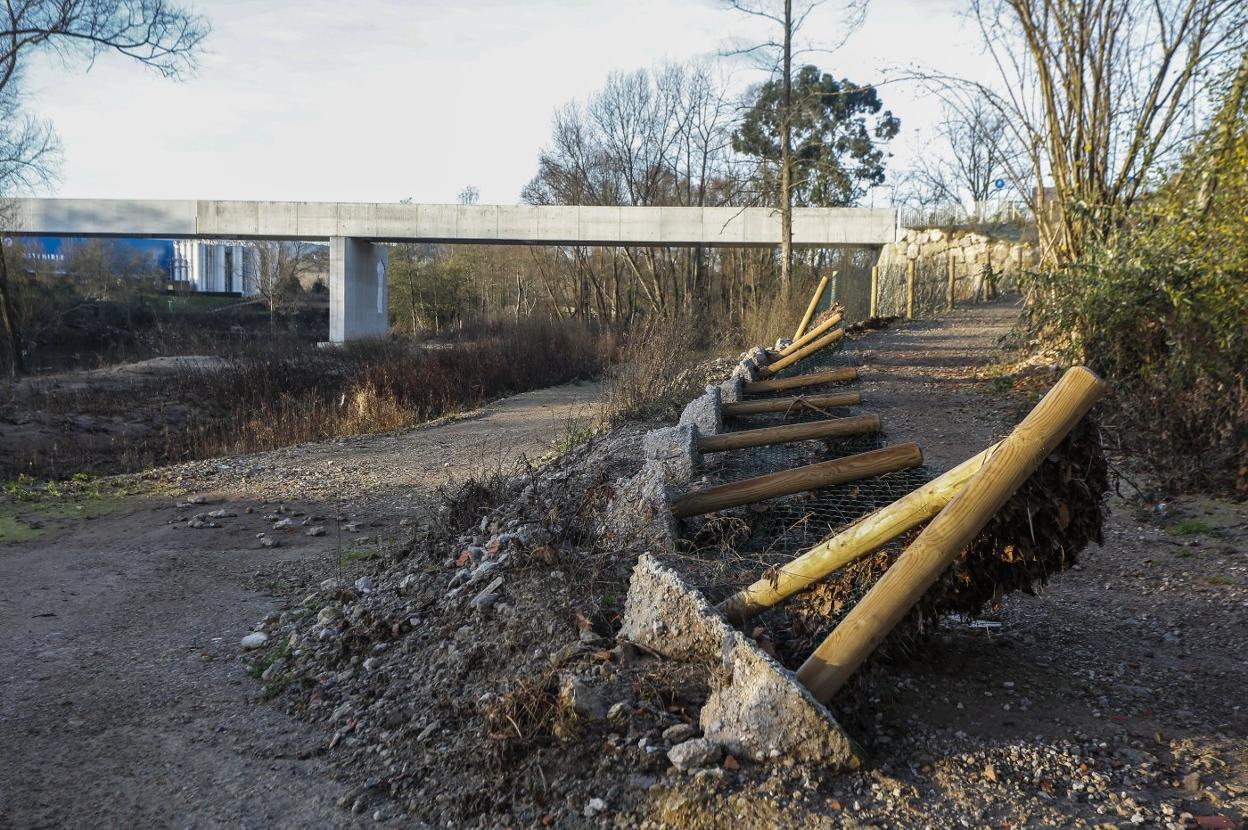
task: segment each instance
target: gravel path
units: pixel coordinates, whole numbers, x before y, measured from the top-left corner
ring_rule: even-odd
[[[173,498],[154,498],[35,543],[0,545],[0,828],[129,827],[350,827],[363,820],[335,804],[350,792],[321,757],[324,735],[268,706],[255,705],[259,687],[244,671],[238,643],[250,626],[274,609],[281,584],[260,585],[257,574],[312,565],[329,569],[344,547],[391,543],[401,532],[397,524],[439,483],[477,469],[547,452],[572,419],[589,414],[599,392],[593,383],[552,388],[510,398],[457,421],[396,435],[365,437],[165,470],[158,477],[205,493],[207,504],[176,507]],[[362,524],[355,534],[304,535],[338,508]],[[294,526],[276,535],[268,519],[281,501]],[[215,510],[235,515],[205,519],[216,528],[189,529],[188,518]],[[280,544],[263,549],[255,536],[265,530]]]

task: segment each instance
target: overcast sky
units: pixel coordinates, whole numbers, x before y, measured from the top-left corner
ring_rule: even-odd
[[[71,197],[220,198],[292,200],[452,202],[467,184],[478,187],[482,203],[514,203],[535,170],[537,151],[549,141],[551,112],[570,99],[583,97],[601,86],[609,72],[716,54],[733,38],[751,38],[754,24],[716,0],[458,0],[201,0],[196,5],[214,26],[196,74],[182,82],[170,82],[116,58],[100,59],[88,74],[50,59],[35,62],[27,78],[31,111],[54,122],[64,144],[65,161],[56,195]],[[983,70],[973,32],[957,14],[955,0],[873,0],[866,24],[839,52],[810,59],[827,72],[874,84],[896,76],[888,68],[915,62],[965,74]],[[911,87],[893,83],[880,88],[885,104],[903,120],[893,166],[902,166],[930,132],[938,107]],[[826,43],[839,38],[830,12],[812,20],[807,36]],[[740,84],[750,79],[744,65],[734,74]]]

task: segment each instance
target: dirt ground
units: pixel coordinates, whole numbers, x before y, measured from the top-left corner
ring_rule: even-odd
[[[520,454],[538,455],[577,430],[598,390],[587,384],[519,395],[470,418],[398,435],[353,439],[185,466],[151,475],[150,485],[204,495],[209,503],[188,505],[181,495],[158,496],[33,541],[0,545],[0,747],[0,825],[16,827],[156,826],[227,827],[358,826],[366,819],[338,806],[358,785],[339,769],[329,733],[258,702],[261,685],[247,675],[238,641],[296,588],[271,576],[285,568],[322,579],[342,574],[343,562],[399,543],[430,502],[431,489],[448,478],[502,467]],[[621,778],[619,788],[641,787],[637,796],[604,799],[593,823],[621,827],[1023,827],[1241,827],[1248,797],[1248,512],[1243,505],[1151,495],[1148,499],[1113,499],[1105,547],[1087,551],[1076,569],[1053,580],[1042,597],[1009,596],[1001,613],[977,621],[952,621],[913,659],[875,669],[862,699],[838,704],[838,716],[874,758],[871,769],[854,775],[749,765],[691,777],[674,771]],[[865,406],[882,414],[890,441],[918,440],[931,467],[946,468],[999,438],[1022,402],[982,368],[999,360],[998,341],[1017,317],[1018,307],[1006,301],[868,334],[853,344]],[[590,813],[587,802],[550,809],[550,824],[576,826]],[[279,540],[278,548],[260,547],[261,531]],[[268,515],[292,519],[280,535]],[[188,528],[192,515],[221,527]]]
[[[357,818],[334,805],[346,790],[322,758],[325,735],[256,701],[260,691],[240,660],[239,639],[276,607],[281,585],[257,583],[257,574],[304,564],[334,572],[345,554],[395,543],[432,489],[452,479],[528,455],[541,456],[577,418],[591,417],[599,390],[595,384],[575,384],[519,395],[449,423],[396,435],[373,436],[161,471],[160,480],[190,486],[206,503],[177,508],[178,496],[155,496],[119,503],[117,511],[31,540],[0,547],[0,826],[18,828],[125,827],[354,827]],[[272,549],[259,546],[255,535],[273,526],[262,517],[282,504],[295,523]],[[360,524],[359,532],[306,536],[307,527],[343,525],[352,518]],[[237,515],[209,520],[220,527],[188,528],[188,518],[216,510]],[[343,523],[329,522],[331,510],[343,510]],[[305,527],[301,522],[319,513],[325,519]]]

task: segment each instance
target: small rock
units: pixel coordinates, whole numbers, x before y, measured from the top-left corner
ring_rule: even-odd
[[[317,619],[321,624],[327,625],[334,622],[343,616],[341,610],[334,606],[325,606],[318,612]]]
[[[370,593],[374,588],[375,582],[370,576],[365,576],[355,580],[355,588],[362,593]]]
[[[273,529],[276,530],[284,529],[292,527],[295,523],[293,519],[289,518],[282,518],[273,523]]]
[[[706,767],[717,764],[721,758],[722,752],[721,747],[715,742],[705,738],[695,738],[673,746],[667,753],[668,760],[678,769],[684,771]]]
[[[696,736],[697,730],[692,724],[686,723],[680,723],[667,728],[663,731],[662,736],[663,740],[670,744],[678,744]]]
[[[317,526],[308,527],[305,531],[305,535],[311,537],[318,537],[326,535],[324,526],[317,525]]]
[[[262,536],[260,540],[260,545],[264,548],[274,548],[280,546],[280,540],[273,537],[266,536]]]
[[[262,632],[253,632],[241,638],[241,646],[245,649],[250,650],[259,648],[266,644],[269,638],[268,635]]]
[[[594,817],[607,810],[607,804],[603,799],[595,797],[590,799],[586,804],[583,810],[583,815],[588,818]]]

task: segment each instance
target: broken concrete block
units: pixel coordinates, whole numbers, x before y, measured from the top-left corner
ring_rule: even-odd
[[[760,376],[757,365],[751,360],[742,360],[734,369],[730,377],[747,383],[759,380]]]
[[[742,378],[734,376],[719,385],[721,406],[727,403],[735,403],[741,401],[744,395],[744,382]]]
[[[700,467],[700,458],[696,448],[697,434],[696,428],[689,424],[680,424],[676,426],[648,431],[642,440],[645,459],[659,461],[662,465],[670,483],[683,483],[689,481]]]
[[[762,346],[755,346],[746,353],[743,359],[748,360],[752,360],[756,367],[761,368],[767,365],[771,362],[771,355]]]
[[[631,477],[616,481],[615,492],[606,509],[605,531],[609,537],[616,537],[633,547],[648,547],[655,550],[673,550],[677,536],[675,522],[672,516],[666,475],[662,464],[657,461],[647,461],[638,473]]]
[[[735,638],[736,633],[719,613],[709,606],[699,594],[686,586],[676,573],[648,554],[639,558],[632,575],[619,636],[665,657],[685,661],[720,662],[725,639]]]
[[[730,677],[726,684],[713,691],[701,712],[700,721],[705,737],[723,746],[732,754],[761,761],[784,757],[800,762],[833,763],[843,768],[858,768],[861,764],[862,752],[825,707],[788,671],[744,636],[738,636],[726,656]]]
[[[720,408],[720,390],[718,386],[708,386],[704,394],[693,400],[685,407],[679,420],[679,425],[693,425],[697,430],[696,437],[714,435],[722,432],[723,424]]]
[[[792,344],[793,340],[789,338],[782,337],[777,339],[773,351],[777,353],[781,352]]]
[[[754,641],[735,631],[698,591],[686,585],[676,572],[644,554],[634,568],[619,637],[668,658],[704,664],[718,684],[700,713],[703,738],[737,756],[761,761],[788,758],[803,762],[819,762],[847,769],[861,767],[861,751],[828,711],[796,679],[795,675],[766,654]]]

